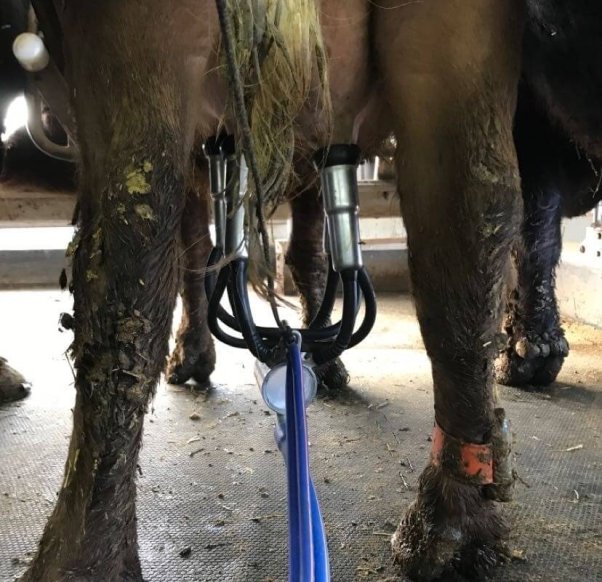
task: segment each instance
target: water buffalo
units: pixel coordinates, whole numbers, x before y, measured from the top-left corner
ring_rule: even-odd
[[[492,365],[502,305],[503,277],[521,218],[520,182],[511,132],[519,73],[523,10],[521,1],[452,0],[411,3],[326,0],[318,3],[329,68],[332,125],[323,116],[324,108],[309,105],[298,119],[298,141],[307,152],[332,142],[347,143],[357,139],[364,152],[392,131],[398,140],[397,175],[408,239],[415,300],[425,344],[433,363],[436,415],[441,447],[421,477],[419,495],[394,540],[394,551],[404,570],[427,580],[452,567],[481,573],[494,563],[505,528],[489,495],[491,476],[463,472],[459,461],[462,451],[487,450],[489,467],[496,453],[490,445],[495,422]],[[228,89],[218,62],[219,30],[214,2],[110,1],[102,3],[69,0],[56,4],[64,35],[64,53],[77,123],[80,152],[79,183],[80,224],[73,265],[75,321],[73,354],[77,371],[74,426],[63,485],[35,557],[23,580],[141,580],[135,513],[135,473],[144,416],[166,356],[173,309],[178,289],[178,239],[191,180],[195,147],[219,128]]]
[[[418,496],[393,538],[394,554],[402,569],[416,579],[429,580],[458,571],[482,580],[499,557],[506,528],[496,510],[492,466],[507,454],[495,445],[498,418],[493,391],[493,360],[499,343],[506,275],[511,269],[511,252],[521,232],[524,195],[527,209],[524,244],[518,247],[519,287],[509,320],[513,340],[505,357],[511,362],[522,356],[522,336],[538,348],[541,359],[550,355],[525,328],[531,313],[518,307],[530,289],[520,274],[529,261],[539,269],[541,231],[528,240],[539,220],[529,209],[528,167],[537,173],[535,162],[524,162],[523,197],[512,131],[519,80],[525,6],[520,0],[429,0],[399,4],[393,0],[324,0],[318,2],[328,63],[333,114],[332,134],[320,129],[329,126],[320,109],[308,105],[298,119],[298,141],[307,151],[334,142],[357,141],[367,154],[391,131],[396,135],[398,185],[408,237],[414,297],[425,345],[432,362],[437,430],[431,462],[421,476]],[[218,130],[228,89],[218,66],[219,27],[213,2],[110,1],[103,3],[65,0],[57,5],[80,142],[80,227],[74,259],[76,401],[73,432],[62,490],[35,557],[23,580],[142,580],[136,545],[135,474],[144,414],[163,364],[178,285],[179,239],[199,253],[187,253],[190,277],[208,249],[193,242],[207,239],[205,205],[193,198],[199,143]],[[553,111],[557,122],[572,103],[554,109],[556,86],[547,84],[524,68],[539,110]],[[206,376],[214,366],[209,337],[206,333],[191,339],[199,353],[192,375]],[[296,270],[303,246],[316,238],[314,229],[295,222],[289,259]],[[197,324],[204,318],[202,299],[195,293],[184,300]],[[190,323],[183,322],[178,348],[185,354]],[[175,354],[170,371],[181,375],[186,356]],[[530,2],[531,17],[545,15],[546,2]],[[320,215],[319,204],[306,210],[309,224]],[[581,128],[578,117],[569,116],[571,136]],[[517,150],[530,152],[528,137],[524,139]],[[552,11],[570,3],[548,1]],[[592,148],[596,141],[581,140],[582,148]],[[586,122],[581,136],[594,136]],[[563,357],[562,345],[553,356]]]

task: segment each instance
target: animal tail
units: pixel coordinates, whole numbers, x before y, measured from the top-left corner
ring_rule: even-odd
[[[326,60],[316,0],[222,0],[220,17],[224,34],[223,51],[229,72],[231,89],[230,116],[237,121],[239,139],[249,170],[249,192],[247,196],[247,229],[251,262],[251,281],[262,294],[269,291],[265,285],[266,278],[270,280],[273,262],[270,258],[269,241],[264,221],[282,201],[282,197],[293,177],[293,155],[298,146],[295,142],[295,126],[301,112],[311,98],[312,106],[322,109],[326,114],[321,117],[330,122],[330,95],[328,87]]]

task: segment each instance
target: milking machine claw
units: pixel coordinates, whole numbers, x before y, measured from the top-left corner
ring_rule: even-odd
[[[326,537],[315,488],[310,476],[305,409],[316,395],[317,381],[313,368],[339,357],[344,351],[360,343],[372,329],[376,315],[376,298],[368,275],[362,263],[359,233],[357,175],[360,152],[356,145],[334,145],[317,153],[314,160],[320,172],[326,221],[324,244],[330,268],[321,307],[307,329],[293,330],[283,323],[275,328],[257,326],[253,320],[247,288],[248,261],[244,201],[247,171],[244,159],[237,154],[232,136],[221,135],[206,141],[205,150],[209,165],[210,187],[214,210],[216,244],[209,259],[205,287],[209,303],[208,320],[210,329],[216,338],[231,346],[249,349],[257,359],[255,374],[266,404],[277,414],[276,441],[286,461],[288,486],[289,543],[289,582],[329,582],[330,578]],[[329,325],[338,287],[343,282],[343,310],[340,322]],[[355,329],[361,299],[363,299],[364,314],[362,323]],[[226,292],[231,306],[231,314],[220,303]]]

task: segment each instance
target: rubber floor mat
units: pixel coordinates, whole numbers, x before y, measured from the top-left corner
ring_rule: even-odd
[[[274,417],[266,408],[252,379],[252,360],[247,354],[220,346],[212,390],[198,392],[161,385],[147,418],[138,481],[139,542],[145,578],[150,582],[284,582],[287,578],[286,495],[284,465],[273,439]],[[428,457],[433,414],[430,369],[408,298],[382,297],[377,329],[367,342],[344,357],[353,380],[351,389],[341,396],[331,395],[312,404],[308,414],[311,464],[327,528],[334,582],[364,581],[402,581],[390,561],[389,536],[416,494],[417,478]],[[496,580],[507,582],[556,580],[569,582],[602,580],[602,544],[600,510],[602,499],[602,385],[601,332],[572,324],[568,332],[573,351],[556,385],[548,395],[501,388],[500,395],[514,426],[520,478],[515,501],[502,507],[513,527],[511,563],[497,572]],[[63,353],[71,337],[55,332],[56,313],[65,307],[57,294],[42,292],[24,295],[0,294],[0,314],[7,310],[6,301],[16,301],[39,317],[41,332],[34,337],[15,326],[14,336],[0,344],[0,353],[32,378],[34,389],[28,400],[0,409],[0,581],[12,581],[24,570],[55,501],[66,456],[74,395],[72,374]],[[34,363],[18,349],[19,343],[36,355]]]

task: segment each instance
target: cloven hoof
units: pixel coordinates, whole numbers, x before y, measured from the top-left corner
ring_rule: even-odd
[[[505,540],[508,536],[508,529],[494,503],[486,497],[483,486],[462,482],[449,475],[439,467],[428,465],[420,477],[419,493],[416,500],[409,508],[391,540],[394,559],[405,575],[418,582],[451,581],[464,579],[486,581],[496,566],[506,561],[509,553]]]
[[[316,374],[318,381],[318,392],[321,396],[332,395],[345,390],[349,383],[350,377],[342,361],[338,359],[326,363],[316,369]]]
[[[210,381],[210,375],[214,372],[216,358],[215,349],[212,341],[206,342],[202,342],[200,338],[193,337],[193,333],[182,337],[178,337],[176,347],[170,357],[167,366],[165,373],[166,380],[169,384],[182,385],[190,381],[191,379],[201,386],[207,386]]]
[[[500,355],[495,364],[496,379],[500,384],[518,387],[531,385],[538,386],[548,386],[555,381],[569,352],[569,346],[560,327],[551,331],[540,334],[530,333],[511,339],[508,346]]]
[[[480,526],[475,523],[466,523],[463,527],[459,525],[432,523],[417,501],[410,508],[406,516],[392,537],[391,542],[394,560],[406,575],[418,582],[465,580],[485,581],[489,580],[496,566],[506,562],[509,554],[508,548],[504,541],[488,531],[481,530],[482,536],[477,535]]]
[[[31,386],[19,372],[10,366],[4,358],[0,357],[0,405],[6,403],[16,401],[24,398],[30,394]]]

